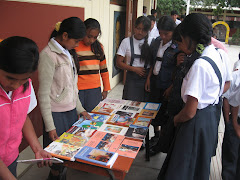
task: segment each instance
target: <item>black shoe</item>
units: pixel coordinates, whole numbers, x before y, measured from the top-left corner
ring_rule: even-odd
[[[59,174],[60,175],[54,176],[51,171],[51,169],[49,175],[47,179],[48,180],[66,180],[66,175],[67,169],[68,168],[64,167]]]
[[[159,139],[159,136],[155,136],[151,138],[149,142],[149,146],[150,148],[156,145]]]
[[[153,156],[161,152],[161,149],[155,146],[153,146],[153,147],[149,149],[149,155],[152,156]]]

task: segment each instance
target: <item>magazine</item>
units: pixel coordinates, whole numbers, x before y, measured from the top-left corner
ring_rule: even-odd
[[[17,163],[23,163],[30,164],[34,164],[47,161],[53,163],[63,163],[64,161],[60,159],[53,157],[55,158],[49,158],[35,159],[21,160],[17,160]]]
[[[73,134],[77,136],[84,136],[88,138],[90,138],[92,135],[96,130],[94,129],[86,129],[85,131],[85,128],[74,126],[73,126],[67,131],[65,132],[72,134]]]
[[[127,127],[113,125],[111,124],[104,124],[97,130],[105,132],[119,135],[123,135],[124,136],[128,129]]]
[[[105,166],[109,166],[111,168],[115,162],[118,156],[118,153],[110,152],[111,151],[106,151],[98,149],[92,147],[84,146],[75,156],[76,160],[80,159],[81,160],[87,161],[98,164]]]
[[[143,108],[145,104],[144,102],[141,102],[128,100],[128,101],[126,105],[131,106],[140,107],[138,108]]]
[[[138,116],[135,120],[132,125],[140,126],[149,127],[151,120],[151,118],[147,118]]]
[[[78,136],[65,132],[56,140],[54,141],[56,142],[63,143],[75,146],[82,147],[84,146],[88,139],[86,137],[82,136]]]
[[[128,130],[125,135],[126,137],[140,139],[142,140],[146,138],[145,137],[148,131],[148,127],[139,126],[131,125],[130,125]]]
[[[141,111],[143,109],[139,107],[130,106],[126,105],[124,105],[121,110],[122,110],[130,112],[128,111],[133,112],[135,112],[136,113]]]
[[[153,119],[156,117],[158,111],[150,110],[142,109],[142,110],[139,114],[138,116],[141,116]]]
[[[125,100],[120,99],[122,100],[119,99],[115,99],[107,98],[105,99],[101,102],[108,103],[113,103],[125,105],[125,104],[129,101]]]
[[[143,109],[150,110],[158,111],[161,105],[161,103],[157,103],[147,102],[146,103]]]
[[[136,114],[136,112],[132,112],[123,110],[116,110],[111,113],[113,114],[117,114],[121,116],[125,116],[129,117],[134,118]]]
[[[106,151],[116,152],[119,146],[125,137],[125,136],[113,134],[99,131],[97,131],[90,139],[85,145],[86,146],[93,147],[98,149],[102,149]]]
[[[73,161],[75,160],[74,157],[81,148],[81,147],[76,146],[68,144],[56,142],[55,141],[53,142],[47,146],[44,150],[45,150],[51,154],[52,156],[57,157],[59,158],[68,160]]]
[[[125,138],[119,147],[119,150],[118,148],[117,152],[119,155],[126,156],[131,158],[135,158],[141,147],[143,142],[142,141],[138,141]]]
[[[78,121],[72,125],[75,126],[82,128],[84,130],[90,129],[94,129],[96,130],[104,123],[100,121],[87,120],[82,121],[80,124]]]
[[[113,114],[106,123],[115,125],[124,126],[128,127],[129,126],[133,123],[134,120],[135,119],[127,116],[123,116],[118,114]]]
[[[112,103],[104,103],[102,102],[98,104],[92,111],[92,112],[97,113],[99,113],[109,115],[115,110],[119,109],[124,105]]]

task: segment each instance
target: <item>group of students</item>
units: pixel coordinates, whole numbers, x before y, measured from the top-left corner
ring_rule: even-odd
[[[0,43],[0,110],[2,115],[1,120],[1,130],[4,136],[0,141],[2,149],[0,153],[0,179],[7,180],[16,179],[16,169],[19,152],[18,150],[23,134],[30,145],[34,153],[36,158],[47,158],[52,156],[49,153],[43,150],[38,140],[28,114],[37,106],[37,102],[33,87],[30,78],[33,73],[38,70],[39,87],[38,94],[38,100],[44,124],[43,143],[44,148],[66,131],[78,120],[79,116],[90,119],[92,118],[88,113],[103,99],[107,97],[107,94],[110,88],[109,76],[102,44],[98,40],[101,30],[99,22],[96,19],[90,18],[84,21],[84,22],[77,17],[70,17],[56,24],[56,26],[50,37],[48,44],[39,55],[38,48],[35,42],[27,38],[16,36],[7,38]],[[48,162],[42,163],[38,166],[49,165],[51,169],[47,180],[62,180],[66,179],[66,169],[61,165]],[[102,93],[100,75],[102,79],[104,88]]]
[[[211,158],[216,154],[216,150],[218,139],[218,128],[222,105],[222,94],[226,92],[229,88],[232,80],[232,73],[229,67],[229,60],[224,48],[221,43],[212,38],[213,33],[212,26],[209,20],[205,15],[198,13],[189,14],[176,28],[176,24],[170,16],[162,16],[158,21],[157,26],[160,36],[155,39],[150,37],[148,32],[151,26],[150,20],[144,16],[137,18],[134,29],[134,35],[123,40],[117,52],[117,67],[127,70],[127,74],[123,92],[123,99],[138,101],[146,101],[163,103],[157,116],[152,122],[155,132],[156,140],[150,148],[150,154],[153,155],[161,151],[167,153],[167,156],[159,174],[158,179],[170,180],[179,179],[186,180],[209,179]],[[236,113],[232,107],[233,113],[229,110],[225,112],[225,117],[232,117],[233,126],[236,131],[229,133],[227,125],[225,133],[231,135],[225,135],[223,146],[223,168],[222,175],[224,179],[239,179],[240,155],[239,150],[240,127]],[[238,106],[239,104],[233,100],[238,96],[231,93],[230,97],[226,95],[224,101],[228,97],[230,106]],[[239,92],[239,83],[237,79],[233,91]],[[158,132],[158,126],[162,126],[162,130]],[[234,133],[234,139],[230,136]],[[226,105],[222,107],[226,110]],[[233,140],[234,145],[231,144]]]
[[[161,133],[157,130],[159,125],[163,126],[170,123],[174,129],[174,137],[168,141],[167,156],[157,179],[171,180],[178,179],[209,179],[211,157],[215,155],[222,101],[221,96],[229,89],[232,76],[228,66],[228,58],[225,52],[211,44],[212,30],[211,23],[204,14],[194,13],[187,16],[178,26],[170,16],[162,16],[157,23],[160,37],[154,39],[148,36],[151,23],[149,18],[141,16],[136,19],[133,36],[123,39],[117,52],[117,66],[122,69],[127,70],[127,74],[123,92],[123,99],[138,101],[160,102],[165,109],[152,121],[155,128],[155,134],[161,137]],[[15,179],[18,154],[18,148],[21,142],[22,134],[27,139],[37,158],[52,157],[49,153],[43,150],[36,136],[28,115],[37,105],[35,94],[29,77],[38,69],[39,83],[38,99],[44,123],[43,143],[45,147],[60,136],[64,132],[70,128],[80,115],[92,119],[88,113],[98,104],[101,99],[105,98],[110,87],[109,78],[103,47],[97,39],[101,32],[100,25],[97,20],[90,18],[83,22],[78,17],[70,17],[57,24],[51,35],[48,45],[43,49],[39,57],[37,45],[31,40],[23,37],[11,37],[4,40],[0,43],[0,109],[3,116],[1,129],[5,135],[0,142],[2,149],[0,156],[0,179]],[[49,163],[51,169],[48,179],[65,179],[66,169],[60,165]],[[237,123],[236,108],[231,108],[232,121],[237,130]],[[231,106],[235,107],[240,105],[232,101],[232,95],[225,96]],[[162,146],[161,138],[157,138],[152,150]],[[104,88],[101,93],[100,75],[102,79]],[[230,111],[225,110],[225,117],[228,117]],[[234,156],[236,159],[237,151],[236,149]],[[38,166],[48,165],[43,163]]]

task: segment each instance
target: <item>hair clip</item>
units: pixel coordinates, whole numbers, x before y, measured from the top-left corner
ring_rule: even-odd
[[[61,24],[61,22],[57,22],[55,26],[55,30],[58,32],[60,28]]]

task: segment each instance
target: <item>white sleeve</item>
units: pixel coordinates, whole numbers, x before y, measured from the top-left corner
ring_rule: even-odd
[[[34,89],[32,85],[32,83],[30,83],[31,89],[30,106],[29,104],[28,115],[37,105],[37,101]]]
[[[126,39],[123,39],[118,49],[117,54],[121,56],[125,57],[128,45],[127,47],[127,44],[128,42],[126,41],[129,41],[129,38],[124,38]]]

